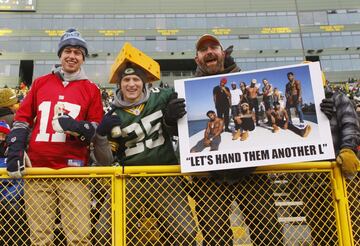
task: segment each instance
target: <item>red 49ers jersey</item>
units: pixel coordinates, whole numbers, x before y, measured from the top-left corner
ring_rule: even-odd
[[[79,121],[83,120],[86,121],[99,123],[103,116],[103,111],[100,90],[95,84],[88,80],[71,81],[65,87],[62,82],[56,75],[48,74],[35,80],[29,92],[25,98],[15,116],[15,121],[27,122],[32,128],[28,152],[33,167],[41,167],[60,168],[70,166],[86,166],[89,158],[88,147],[76,137],[67,134],[54,132],[52,125],[52,121],[54,114],[54,109],[56,104],[61,104],[64,109],[70,116]]]

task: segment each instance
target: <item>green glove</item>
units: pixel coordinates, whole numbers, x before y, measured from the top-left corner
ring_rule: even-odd
[[[353,150],[347,148],[343,148],[340,152],[336,158],[336,162],[340,165],[341,165],[342,170],[346,176],[348,176],[346,175],[352,176],[356,175],[357,171],[357,170],[360,166],[360,164],[359,160]]]

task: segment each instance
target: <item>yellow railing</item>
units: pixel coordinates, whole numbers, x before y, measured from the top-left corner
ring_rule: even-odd
[[[205,174],[180,174],[180,166],[156,166],[69,168],[57,170],[42,168],[27,169],[27,174],[22,181],[9,180],[5,169],[0,169],[1,184],[0,227],[0,245],[30,245],[50,243],[54,245],[345,245],[360,245],[360,175],[348,180],[343,177],[339,168],[334,162],[310,162],[295,164],[270,166],[258,168],[255,174],[242,178],[240,182],[229,185],[219,184]],[[69,188],[75,195],[69,200],[65,199]]]

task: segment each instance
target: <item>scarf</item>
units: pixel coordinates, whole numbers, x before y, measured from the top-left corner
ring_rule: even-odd
[[[117,107],[125,109],[128,108],[134,107],[144,103],[149,99],[150,93],[147,87],[145,85],[143,91],[143,92],[139,101],[135,102],[128,102],[124,100],[123,101],[123,96],[119,88],[116,92],[116,95],[114,99],[114,103],[113,104]]]

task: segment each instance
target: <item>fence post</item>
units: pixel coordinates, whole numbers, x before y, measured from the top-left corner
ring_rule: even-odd
[[[349,210],[349,206],[347,197],[346,192],[346,187],[343,175],[342,176],[341,168],[334,161],[332,164],[333,175],[332,179],[334,179],[332,183],[334,192],[336,205],[337,209],[334,211],[338,211],[336,215],[337,219],[337,225],[339,236],[340,241],[340,245],[346,246],[350,246],[354,245],[352,234],[351,224],[351,220]]]
[[[125,237],[126,239],[125,230],[126,226],[125,225],[125,220],[126,216],[125,212],[125,184],[124,186],[125,181],[123,173],[123,167],[116,167],[114,173],[114,178],[112,194],[113,198],[113,202],[112,206],[113,210],[112,212],[113,216],[112,217],[113,229],[112,233],[113,237],[113,245],[125,245]]]

